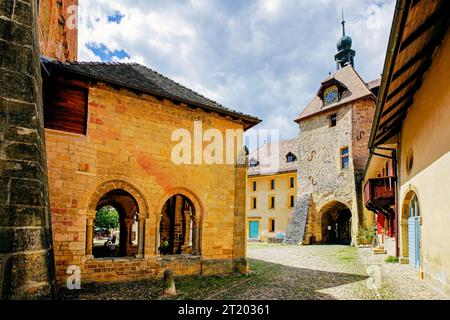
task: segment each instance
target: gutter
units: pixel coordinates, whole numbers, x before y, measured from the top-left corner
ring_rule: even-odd
[[[385,62],[376,106],[368,146],[371,151],[374,149],[375,138],[381,117],[382,109],[387,95],[396,58],[400,44],[403,32],[403,28],[406,21],[408,10],[407,5],[410,4],[408,0],[397,0],[396,8],[394,13],[393,24],[391,30]]]

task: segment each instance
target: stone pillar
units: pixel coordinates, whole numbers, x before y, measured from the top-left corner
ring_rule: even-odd
[[[124,223],[125,225],[124,229],[126,232],[126,234],[124,238],[125,240],[125,255],[128,256],[131,254],[131,245],[132,241],[131,237],[133,222],[134,224],[134,219],[124,219]],[[119,244],[122,245],[124,244]]]
[[[44,133],[41,75],[36,32],[37,28],[36,1],[1,0],[0,5],[0,101],[0,273],[0,299],[50,299],[55,297],[55,268],[49,207],[48,183]]]
[[[86,254],[87,258],[93,258],[93,247],[92,249],[93,244],[93,240],[94,224],[94,220],[92,217],[88,217],[86,221]]]
[[[138,251],[136,257],[137,258],[143,258],[144,256],[144,233],[145,227],[144,229],[145,219],[140,218],[138,224],[138,238],[137,236],[138,244]]]
[[[184,241],[183,245],[185,246],[189,246],[190,238],[191,229],[190,231],[191,218],[190,212],[189,210],[185,210],[184,213]]]
[[[176,254],[181,253],[180,250],[183,243],[183,218],[184,200],[182,196],[177,195],[176,198],[175,205],[175,209],[173,225],[174,229],[173,248],[173,254]]]
[[[194,255],[200,255],[201,253],[201,226],[202,222],[200,218],[201,217],[193,217],[193,234],[192,253]]]
[[[234,268],[235,272],[248,273],[248,264],[246,256],[247,252],[246,251],[246,216],[245,212],[246,198],[247,162],[244,154],[241,154],[235,167],[234,213],[234,225],[233,248],[233,254]]]

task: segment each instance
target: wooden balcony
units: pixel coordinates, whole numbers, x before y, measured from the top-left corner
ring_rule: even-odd
[[[383,177],[381,178],[376,178],[368,180],[364,187],[364,203],[367,209],[372,211],[376,213],[381,213],[389,217],[393,211],[389,208],[395,204],[395,190],[397,181],[395,177]]]

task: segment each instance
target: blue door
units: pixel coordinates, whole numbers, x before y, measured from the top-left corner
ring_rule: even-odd
[[[417,197],[415,195],[411,200],[409,207],[408,232],[408,236],[409,264],[415,268],[420,268],[420,213],[418,205]]]
[[[257,221],[250,221],[249,224],[249,238],[252,239],[258,239],[259,237],[259,222]]]

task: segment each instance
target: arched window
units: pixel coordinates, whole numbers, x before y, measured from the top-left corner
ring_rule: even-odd
[[[286,156],[288,164],[289,163],[291,163],[297,161],[297,158],[293,153],[289,152]]]
[[[194,205],[186,196],[177,194],[171,197],[165,204],[162,210],[162,214],[160,224],[160,239],[159,252],[163,255],[190,254],[199,255],[201,248],[200,244],[201,232],[201,221],[199,216],[197,216]]]
[[[96,208],[96,215],[93,226],[93,234],[91,246],[90,250],[95,258],[118,257],[133,257],[140,254],[139,233],[139,208],[137,203],[133,196],[124,190],[118,189],[106,193],[98,202]]]

